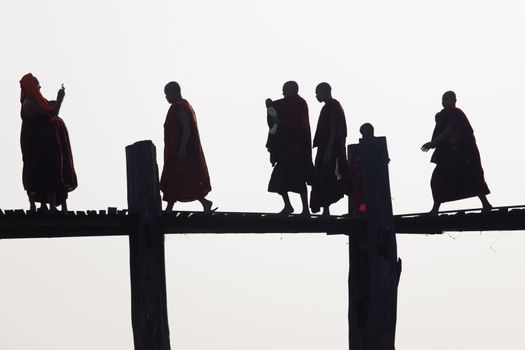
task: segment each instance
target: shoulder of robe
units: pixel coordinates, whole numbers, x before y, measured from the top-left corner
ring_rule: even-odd
[[[23,102],[22,104],[22,108],[24,111],[24,112],[33,115],[31,114],[36,114],[40,108],[39,109],[38,103],[34,100],[30,98],[26,98]]]

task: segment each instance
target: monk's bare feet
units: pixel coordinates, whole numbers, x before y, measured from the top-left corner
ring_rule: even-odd
[[[426,213],[425,215],[432,216],[438,216],[438,210],[435,210],[433,207],[433,209]]]
[[[488,200],[486,196],[487,195],[481,195],[483,196],[479,196],[480,201],[481,199],[482,205],[482,212],[487,213],[485,212],[490,212],[493,207],[489,201]]]
[[[217,207],[216,207],[212,209],[213,202],[204,198],[198,201],[202,202],[201,203],[203,207],[203,212],[205,213],[209,213],[214,212],[219,208]]]
[[[171,212],[173,210],[174,202],[167,202],[167,205],[165,209],[166,212]]]
[[[426,215],[437,216],[439,212],[439,210],[441,203],[437,202],[434,202],[432,209]]]
[[[311,214],[308,208],[303,208],[303,210],[300,215],[303,216],[307,217],[310,216],[311,216]]]
[[[482,209],[482,213],[487,213],[491,211],[493,207],[490,203],[486,203],[488,204],[484,204]]]
[[[277,214],[282,215],[288,215],[293,213],[294,211],[294,210],[292,206],[286,206]]]

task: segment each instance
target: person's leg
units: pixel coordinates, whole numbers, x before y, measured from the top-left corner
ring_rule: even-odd
[[[61,210],[63,213],[67,213],[68,211],[67,203],[65,199],[61,202]]]
[[[33,197],[29,192],[28,190],[27,195],[28,193],[28,197],[30,204],[30,208],[29,210],[33,212],[36,211],[36,205],[35,201]]]
[[[329,206],[324,206],[323,209],[322,216],[330,216],[330,213]]]
[[[168,201],[166,207],[165,211],[168,212],[172,211],[174,206],[175,201]]]
[[[293,213],[294,210],[291,204],[289,197],[288,192],[283,192],[285,193],[281,193],[284,203],[284,208],[278,213],[280,214],[287,215]]]
[[[53,211],[57,211],[56,195],[56,191],[51,191],[48,196],[50,211],[55,212]]]
[[[493,208],[492,207],[492,206],[488,200],[486,196],[487,195],[482,195],[478,196],[482,204],[483,208],[483,210],[488,211]]]
[[[434,202],[433,206],[430,212],[429,213],[429,214],[436,215],[438,214],[441,203],[439,202]]]
[[[203,197],[203,198],[198,199],[198,200],[201,204],[203,207],[203,211],[206,212],[212,212],[216,210],[217,208],[212,209],[213,202]]]
[[[304,191],[306,192],[300,194],[302,204],[303,208],[301,215],[307,216],[311,215],[310,214],[308,203],[308,198],[307,191]]]

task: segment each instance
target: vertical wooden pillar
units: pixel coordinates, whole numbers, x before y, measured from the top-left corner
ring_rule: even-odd
[[[141,141],[126,147],[127,169],[127,188],[129,213],[137,216],[137,226],[135,231],[130,234],[131,308],[135,350],[169,350],[170,346],[167,310],[164,246],[164,234],[160,230],[161,199],[160,198],[158,170],[155,147],[151,141]]]
[[[349,350],[395,350],[395,335],[397,312],[397,291],[401,268],[401,261],[397,256],[397,248],[389,182],[388,163],[389,161],[385,137],[376,137],[360,140],[359,151],[362,167],[365,201],[367,208],[365,217],[366,227],[363,231],[350,234],[349,311]]]

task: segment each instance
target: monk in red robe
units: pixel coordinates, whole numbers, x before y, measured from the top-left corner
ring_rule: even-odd
[[[312,188],[310,204],[311,209],[315,213],[319,211],[322,206],[324,216],[330,215],[329,206],[342,198],[345,193],[348,193],[348,168],[346,158],[346,145],[347,128],[345,116],[343,109],[340,103],[332,97],[331,91],[331,87],[328,83],[322,82],[316,88],[316,97],[318,101],[325,103],[321,110],[313,143],[313,148],[317,147],[317,152],[315,160],[315,174]]]
[[[313,171],[311,151],[311,137],[307,103],[298,93],[299,87],[295,81],[289,81],[284,84],[282,89],[284,98],[274,101],[267,99],[266,103],[268,110],[268,125],[270,129],[268,136],[267,148],[270,153],[271,164],[274,166],[267,191],[280,194],[284,202],[284,207],[280,213],[285,215],[293,213],[294,209],[291,205],[288,192],[292,192],[300,194],[303,208],[302,215],[309,215],[308,201],[306,184],[311,182]]]
[[[349,147],[348,161],[349,165],[349,182],[350,186],[349,195],[349,214],[353,217],[358,217],[366,212],[366,207],[364,191],[363,175],[359,144],[351,144]],[[365,123],[359,129],[363,140],[374,138],[374,129],[373,125],[369,123]]]
[[[447,91],[442,98],[443,110],[436,114],[435,121],[436,123],[431,141],[426,143],[421,148],[425,153],[430,149],[435,149],[430,161],[436,164],[431,181],[431,185],[434,203],[430,213],[436,215],[439,210],[441,203],[477,196],[480,200],[484,210],[489,211],[492,207],[486,196],[490,191],[485,181],[480,156],[472,128],[464,112],[456,107],[456,94],[452,91]]]
[[[36,210],[35,202],[40,202],[42,210],[46,210],[49,202],[50,210],[55,211],[57,205],[61,205],[62,211],[67,211],[67,201],[68,193],[74,190],[77,186],[77,178],[74,167],[68,131],[64,121],[58,116],[65,94],[65,90],[63,86],[58,92],[56,101],[48,101],[41,95],[39,82],[30,72],[20,80],[21,92],[21,116],[22,120],[21,139],[21,146],[23,158],[23,184],[30,201],[30,210]]]
[[[163,193],[163,200],[167,202],[166,211],[172,211],[175,201],[188,202],[197,200],[202,204],[204,212],[212,212],[212,202],[204,197],[211,191],[210,180],[206,163],[200,140],[195,112],[189,102],[182,98],[180,86],[177,82],[170,82],[165,86],[164,90],[167,101],[171,104],[164,125],[164,165],[160,182],[160,188]]]

